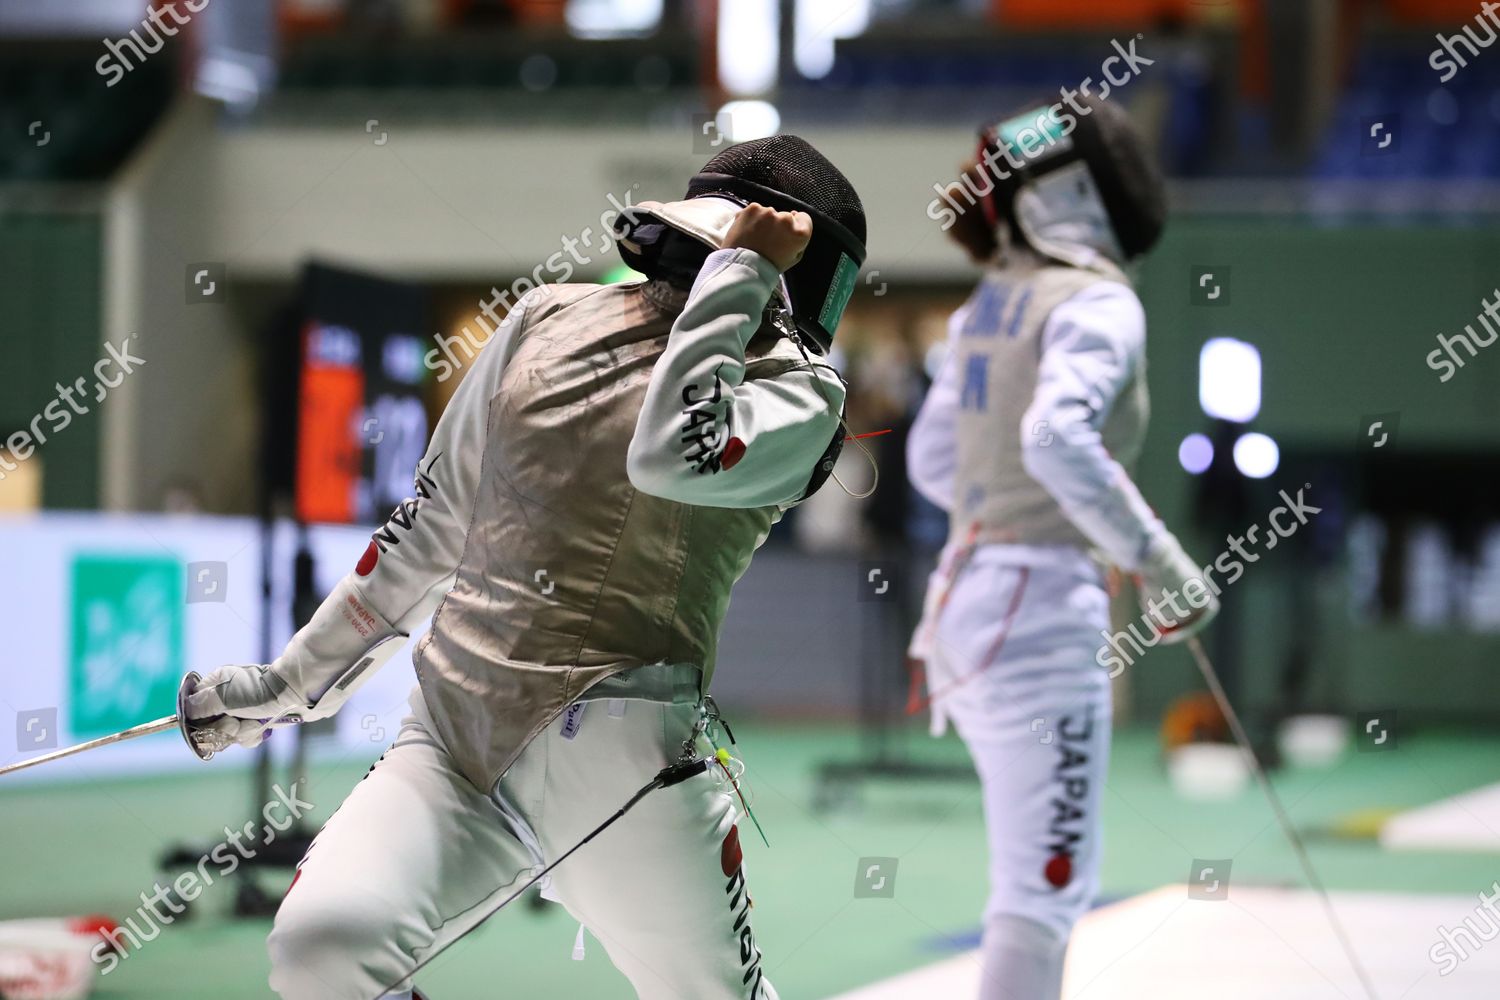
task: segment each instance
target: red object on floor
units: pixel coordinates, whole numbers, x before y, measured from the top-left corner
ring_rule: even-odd
[[[98,914],[68,918],[65,922],[68,929],[76,933],[93,936],[98,936],[105,942],[107,949],[118,954],[121,950],[117,943],[119,925],[109,917]]]

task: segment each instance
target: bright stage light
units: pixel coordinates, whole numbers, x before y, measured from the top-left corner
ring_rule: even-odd
[[[1236,466],[1242,474],[1250,478],[1263,479],[1274,473],[1279,465],[1279,448],[1273,439],[1266,435],[1252,432],[1242,435],[1236,442],[1233,449],[1233,455]]]
[[[1199,376],[1199,398],[1202,409],[1208,416],[1238,423],[1247,423],[1258,414],[1261,403],[1261,356],[1255,345],[1230,338],[1213,338],[1205,343],[1200,353]]]
[[[1179,462],[1186,471],[1195,475],[1200,474],[1207,470],[1213,462],[1214,448],[1209,438],[1201,433],[1193,433],[1184,438],[1179,446],[1178,453]]]

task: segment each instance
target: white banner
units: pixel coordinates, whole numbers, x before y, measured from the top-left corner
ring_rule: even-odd
[[[0,518],[0,546],[6,569],[0,576],[0,608],[5,608],[6,642],[0,653],[0,764],[7,764],[174,713],[177,684],[185,670],[209,671],[222,664],[264,662],[261,525],[248,518],[58,514]],[[309,729],[314,755],[373,761],[395,737],[414,680],[408,646],[330,722]],[[6,781],[48,781],[202,766],[176,734],[168,733],[113,746],[10,776]],[[352,567],[367,544],[370,528],[315,526],[306,535],[320,598]],[[278,653],[292,633],[291,611],[296,535],[291,525],[279,525],[272,537],[271,655]],[[284,729],[270,740],[274,754],[285,757],[295,738]],[[225,754],[248,765],[253,755],[236,747]]]

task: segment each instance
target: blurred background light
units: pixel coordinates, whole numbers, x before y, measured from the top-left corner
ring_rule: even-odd
[[[627,36],[647,33],[659,24],[662,14],[662,0],[568,0],[565,16],[568,28],[580,37],[603,38]]]
[[[1261,402],[1261,360],[1259,351],[1253,344],[1230,338],[1213,338],[1206,342],[1200,352],[1199,375],[1199,398],[1202,409],[1207,416],[1247,424],[1258,414]]]
[[[720,131],[730,142],[737,143],[774,135],[780,130],[781,122],[780,113],[774,105],[762,100],[738,100],[728,102],[718,110],[716,120]]]
[[[1233,455],[1236,466],[1242,474],[1250,478],[1262,479],[1274,474],[1279,464],[1279,448],[1273,439],[1264,434],[1252,432],[1242,435],[1236,442],[1233,449]]]
[[[717,53],[720,83],[728,92],[738,95],[756,95],[772,89],[776,82],[780,55],[779,36],[780,19],[777,0],[723,0],[719,6]]]
[[[1214,454],[1213,444],[1207,436],[1201,433],[1194,433],[1185,437],[1179,446],[1178,453],[1179,462],[1186,471],[1195,475],[1200,474],[1207,470],[1212,463]]]
[[[795,13],[794,62],[799,73],[809,79],[822,79],[832,70],[835,59],[835,42],[839,39],[855,37],[865,31],[870,21],[870,0],[854,0],[850,3],[832,2],[825,0],[797,0]]]

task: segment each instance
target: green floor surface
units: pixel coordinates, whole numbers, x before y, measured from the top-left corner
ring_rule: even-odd
[[[812,810],[817,762],[851,757],[857,744],[850,729],[745,722],[736,727],[756,792],[755,809],[772,842],[767,850],[747,827],[742,830],[755,902],[755,925],[768,970],[784,1000],[812,1000],[940,958],[942,939],[973,934],[985,894],[985,863],[978,789],[974,780],[872,784],[832,814]],[[0,789],[0,918],[92,912],[126,916],[157,877],[153,859],[169,841],[215,842],[225,824],[249,820],[247,771],[226,758],[189,775]],[[1297,865],[1254,788],[1227,805],[1185,803],[1170,791],[1160,767],[1153,734],[1139,729],[1117,737],[1105,808],[1104,893],[1115,898],[1186,880],[1193,858],[1232,858],[1234,884],[1297,884]],[[449,951],[420,979],[435,1000],[562,997],[602,1000],[632,996],[596,942],[583,962],[570,960],[576,926],[557,905],[540,912],[514,907]],[[1305,829],[1318,829],[1358,810],[1414,806],[1500,779],[1500,741],[1457,734],[1404,735],[1398,752],[1350,754],[1330,770],[1283,772],[1276,780],[1296,822]],[[95,995],[106,1000],[266,997],[265,921],[240,922],[227,917],[233,886],[221,883],[205,893],[192,920],[173,924],[102,980]],[[1476,894],[1500,876],[1500,856],[1386,853],[1372,842],[1322,837],[1311,840],[1314,857],[1331,888]],[[369,761],[317,765],[306,795],[325,817],[364,772]],[[856,869],[862,856],[899,858],[894,899],[854,899]],[[914,732],[903,743],[925,760],[964,763],[963,749],[952,739],[932,742]],[[601,802],[601,818],[618,804]]]

